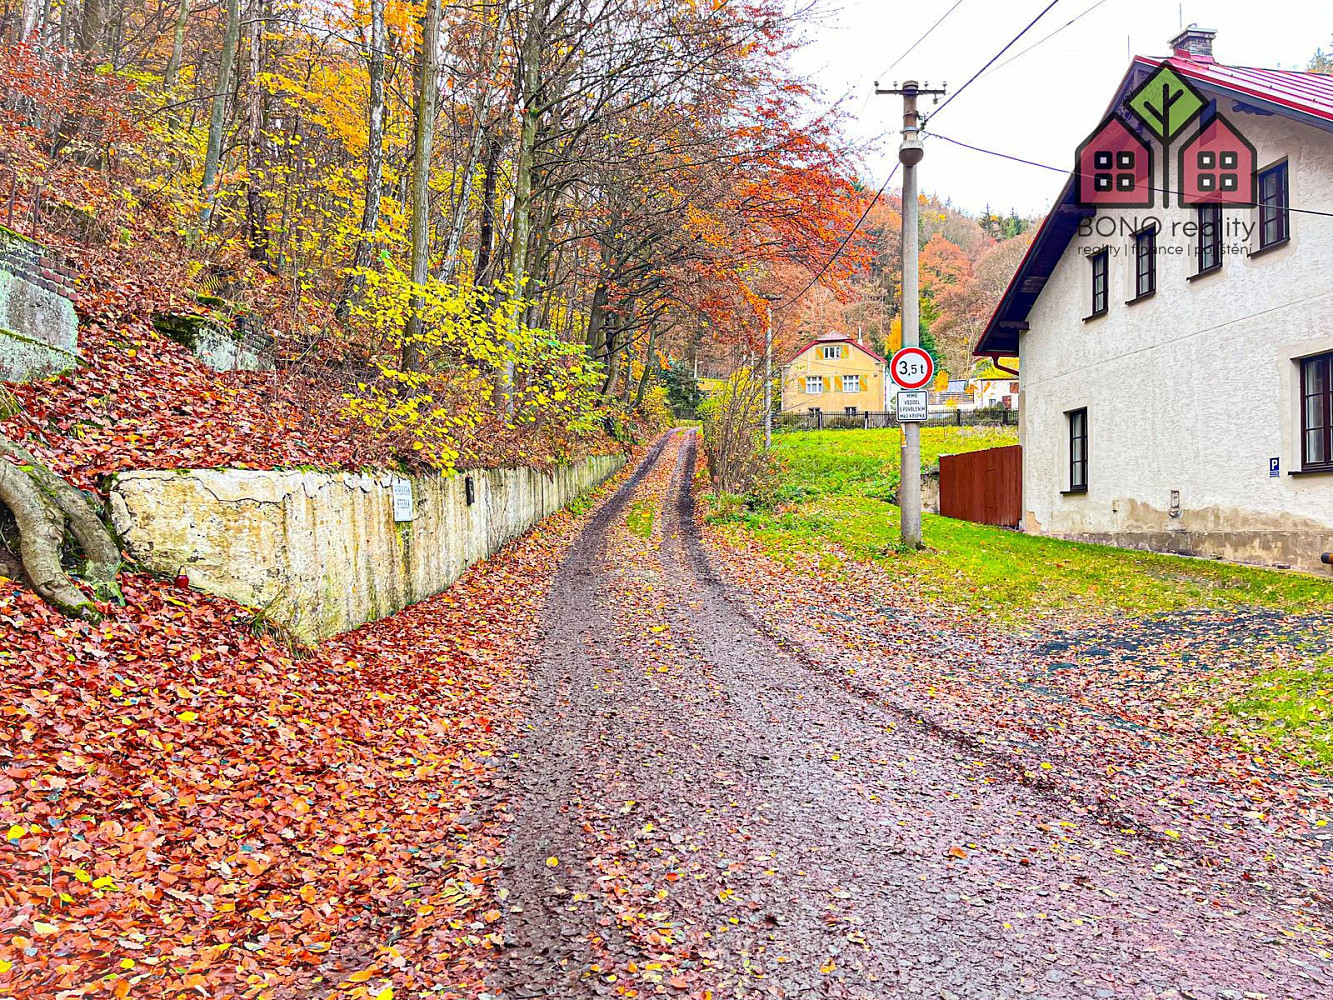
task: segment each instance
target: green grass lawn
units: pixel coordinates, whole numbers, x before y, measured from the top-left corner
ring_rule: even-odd
[[[1333,657],[1324,657],[1311,669],[1277,669],[1261,675],[1253,680],[1246,695],[1227,704],[1228,712],[1237,720],[1240,730],[1257,749],[1290,755],[1305,765],[1333,773]]]
[[[812,555],[831,573],[853,568],[846,563],[873,562],[891,570],[893,577],[942,605],[982,613],[998,621],[1019,626],[1035,618],[1071,609],[1146,614],[1189,608],[1259,606],[1295,611],[1323,609],[1333,604],[1333,584],[1310,576],[1049,539],[928,515],[925,522],[926,551],[900,553],[898,509],[887,501],[897,487],[899,435],[897,431],[830,431],[786,434],[774,443],[782,468],[778,483],[767,490],[778,501],[774,506],[736,513],[726,518],[750,533],[767,550],[780,558]],[[923,428],[922,452],[928,468],[939,456],[1017,443],[1012,432],[1002,428]]]
[[[785,502],[805,500],[825,496],[861,496],[889,500],[895,495],[899,480],[900,430],[894,428],[878,430],[855,430],[788,433],[775,438],[774,449],[788,469],[779,488],[778,500]],[[922,457],[924,468],[930,469],[938,465],[939,456],[1018,444],[1017,434],[1014,428],[987,427],[923,428]]]

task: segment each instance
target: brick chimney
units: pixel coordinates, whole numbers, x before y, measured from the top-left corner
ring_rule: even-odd
[[[1215,62],[1213,51],[1213,43],[1217,33],[1215,30],[1200,29],[1196,24],[1192,24],[1171,41],[1174,57],[1209,63]]]

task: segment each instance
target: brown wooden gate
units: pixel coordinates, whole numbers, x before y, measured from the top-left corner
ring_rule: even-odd
[[[977,523],[1018,528],[1022,514],[1022,447],[1011,446],[957,455],[940,456],[940,513],[945,516]]]

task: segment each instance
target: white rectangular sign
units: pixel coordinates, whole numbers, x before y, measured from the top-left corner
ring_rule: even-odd
[[[924,390],[904,390],[897,393],[896,413],[899,422],[926,422],[928,418],[928,392]]]
[[[392,483],[392,494],[394,519],[396,523],[410,522],[414,520],[414,506],[412,484],[410,480],[402,479],[394,479]]]

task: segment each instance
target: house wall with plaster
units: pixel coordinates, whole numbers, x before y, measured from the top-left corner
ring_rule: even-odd
[[[1195,278],[1194,241],[1169,229],[1196,218],[1192,208],[1103,210],[1100,219],[1161,217],[1161,245],[1182,245],[1182,254],[1158,256],[1157,293],[1134,304],[1133,240],[1129,235],[1075,237],[1029,316],[1030,330],[1021,336],[1025,529],[1032,532],[1326,572],[1319,555],[1333,549],[1333,474],[1292,475],[1301,468],[1299,358],[1333,349],[1333,218],[1292,212],[1290,242],[1255,256],[1227,252],[1221,271]],[[1260,170],[1285,156],[1289,161],[1291,206],[1333,211],[1333,135],[1286,119],[1246,114],[1222,107],[1257,147]],[[1087,407],[1090,463],[1087,493],[1069,494],[1069,411]],[[1110,245],[1110,312],[1090,321],[1092,270],[1086,253]],[[1226,246],[1258,249],[1257,210],[1227,209],[1225,226],[1243,222],[1255,228],[1250,239],[1224,229]],[[1279,476],[1270,477],[1270,458],[1280,460]]]

